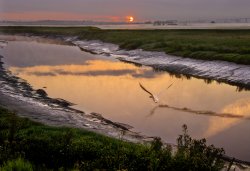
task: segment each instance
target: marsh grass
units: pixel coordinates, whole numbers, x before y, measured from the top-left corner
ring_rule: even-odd
[[[93,40],[100,40],[106,42],[118,44],[121,48],[130,50],[138,48],[151,51],[162,51],[168,54],[198,59],[211,60],[220,60],[244,64],[250,64],[250,30],[103,30],[93,27],[0,27],[0,32],[9,34],[24,33],[29,33],[37,35],[48,35],[52,36],[55,35],[78,36],[82,39]]]

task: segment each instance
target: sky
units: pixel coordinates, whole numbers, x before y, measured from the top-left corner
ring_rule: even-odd
[[[233,18],[250,17],[250,0],[0,0],[0,20],[84,20],[107,21],[126,21],[128,16],[133,16],[136,21],[161,20],[171,19],[184,20],[212,19]]]

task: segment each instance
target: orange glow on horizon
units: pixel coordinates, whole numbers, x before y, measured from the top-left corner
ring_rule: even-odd
[[[29,21],[48,20],[74,20],[78,21],[89,20],[97,21],[110,22],[118,22],[123,20],[122,17],[117,16],[93,15],[87,15],[74,13],[58,12],[50,12],[42,11],[39,11],[35,12],[22,12],[4,13],[0,13],[1,19],[5,20],[20,21]]]

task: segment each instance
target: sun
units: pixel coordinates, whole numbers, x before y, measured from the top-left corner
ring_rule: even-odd
[[[133,22],[134,21],[134,17],[132,16],[128,16],[127,19],[128,22]]]
[[[133,22],[134,21],[134,17],[130,16],[129,18],[129,22]]]

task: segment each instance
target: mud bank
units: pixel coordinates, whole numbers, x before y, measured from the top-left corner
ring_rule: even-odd
[[[89,51],[96,54],[100,54],[105,55],[116,58],[122,61],[127,62],[133,63],[137,65],[143,65],[150,66],[157,70],[167,71],[174,74],[181,74],[209,80],[215,80],[219,82],[224,82],[229,84],[239,86],[241,90],[241,88],[250,89],[250,66],[246,65],[242,65],[229,62],[221,61],[211,61],[199,60],[168,55],[163,52],[154,52],[139,50],[124,50],[119,48],[119,46],[113,44],[100,42],[101,41],[93,41],[77,40],[77,38],[65,38],[65,41],[69,41],[78,46],[86,51]]]

